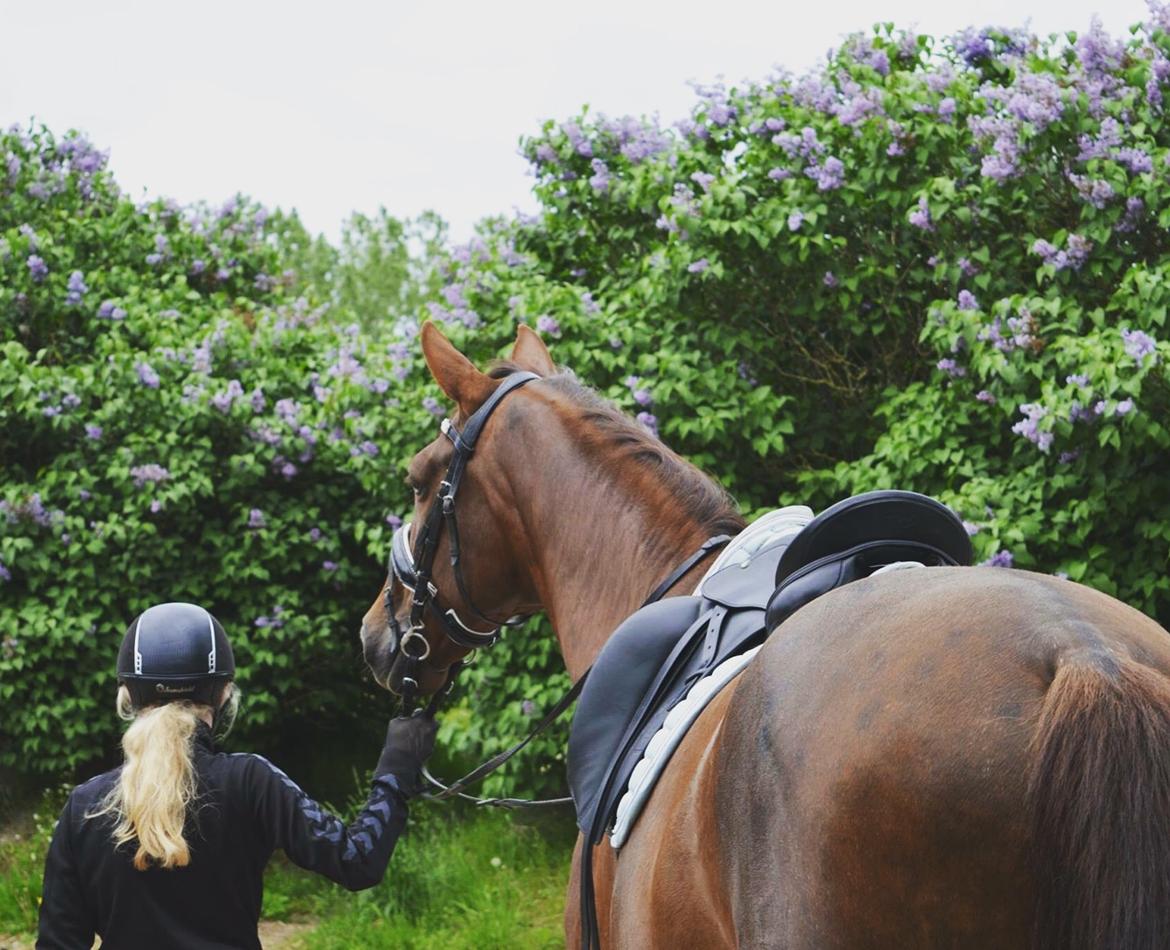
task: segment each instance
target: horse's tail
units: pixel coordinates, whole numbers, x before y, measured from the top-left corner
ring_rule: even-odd
[[[1039,899],[1034,946],[1043,950],[1091,950],[1153,950],[1170,947],[1170,678],[1132,660],[1095,653],[1064,658],[1046,694],[1034,745],[1035,759],[1029,787],[1029,805],[1038,869]]]

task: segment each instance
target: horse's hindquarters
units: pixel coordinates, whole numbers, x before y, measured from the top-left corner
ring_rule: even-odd
[[[1021,572],[932,568],[873,579],[842,588],[799,612],[778,631],[743,677],[727,716],[715,769],[718,833],[729,904],[741,947],[1026,947],[1031,941],[1037,894],[1026,803],[1034,733],[1058,658],[1086,637],[1110,637],[1108,609],[1088,623],[1070,603],[1084,589]]]

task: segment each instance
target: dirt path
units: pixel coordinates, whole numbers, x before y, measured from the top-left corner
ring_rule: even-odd
[[[315,921],[299,922],[260,921],[259,930],[259,937],[264,950],[295,950],[303,944],[300,938],[311,932],[317,926]]]
[[[30,938],[27,939],[8,936],[0,933],[0,950],[33,950],[34,946],[34,941]]]

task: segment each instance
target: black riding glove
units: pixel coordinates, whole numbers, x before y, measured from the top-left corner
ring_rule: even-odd
[[[409,799],[423,790],[421,767],[434,748],[438,724],[432,717],[423,715],[421,710],[408,717],[398,717],[390,720],[387,730],[385,743],[375,771],[375,777],[388,774],[394,776],[403,795]]]

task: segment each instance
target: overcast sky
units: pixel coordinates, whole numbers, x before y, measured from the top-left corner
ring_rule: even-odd
[[[444,216],[461,239],[483,215],[535,208],[517,142],[548,118],[565,119],[585,105],[610,115],[658,113],[668,123],[687,114],[695,99],[686,81],[761,79],[779,64],[799,72],[815,63],[843,35],[883,19],[939,36],[972,25],[1031,26],[1037,33],[1086,29],[1094,12],[1117,35],[1146,14],[1142,0],[987,0],[967,6],[930,0],[799,2],[588,0],[584,2],[493,0],[414,3],[331,0],[325,3],[202,0],[190,4],[157,0],[0,0],[0,123],[42,120],[58,133],[77,127],[110,152],[113,172],[129,194],[218,202],[241,190],[270,206],[295,207],[310,228],[333,236],[349,211],[385,207],[403,217],[431,207]]]

